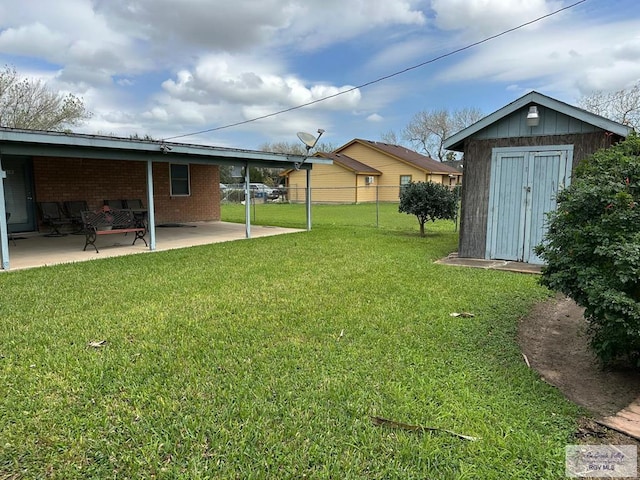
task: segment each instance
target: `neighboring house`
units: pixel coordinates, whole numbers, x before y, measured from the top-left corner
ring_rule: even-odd
[[[446,160],[441,162],[444,165],[446,165],[454,168],[461,173],[463,173],[463,160]]]
[[[289,155],[179,143],[88,135],[0,128],[0,244],[4,269],[8,264],[7,232],[38,232],[42,226],[37,207],[38,202],[86,201],[90,210],[98,209],[107,200],[142,200],[149,213],[150,248],[155,249],[154,233],[155,223],[166,223],[220,220],[219,165],[254,166],[277,168],[291,168],[303,161],[305,157]],[[330,163],[329,159],[311,158],[306,161],[299,172],[310,177],[310,171],[315,163]],[[247,214],[247,236],[251,232]],[[7,229],[6,216],[10,221]]]
[[[541,264],[542,260],[534,252],[535,246],[542,243],[546,230],[546,213],[556,208],[556,196],[559,190],[570,183],[573,171],[579,162],[595,152],[625,138],[633,129],[536,92],[530,92],[447,139],[444,145],[446,149],[464,153],[464,175],[459,246],[458,256],[462,257],[507,260]]]
[[[313,158],[319,157],[332,160],[332,164],[315,165],[313,172],[312,197],[313,202],[334,203],[356,203],[382,201],[398,201],[401,186],[411,182],[430,181],[451,186],[460,183],[462,173],[456,169],[401,146],[359,139],[355,139],[330,153],[318,153]],[[306,177],[302,171],[288,170],[285,174],[289,191],[289,201],[303,201],[306,187]]]

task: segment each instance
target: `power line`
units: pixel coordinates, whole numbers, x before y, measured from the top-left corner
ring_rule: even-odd
[[[550,17],[586,2],[588,0],[579,0],[579,1],[532,20],[480,40],[417,64],[348,89],[305,103],[267,114],[242,121],[185,134],[165,138],[164,140],[169,140],[206,133],[222,130],[250,123],[282,114],[316,104],[351,92],[383,81],[436,62],[443,59],[457,54],[475,47]]]

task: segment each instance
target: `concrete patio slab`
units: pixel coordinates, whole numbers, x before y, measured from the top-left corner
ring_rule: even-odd
[[[439,259],[436,263],[448,265],[499,270],[515,272],[520,273],[539,274],[541,273],[541,266],[537,265],[520,262],[499,260],[490,260],[471,258],[459,258],[457,253],[453,253],[443,259]]]
[[[65,263],[86,261],[103,258],[153,252],[140,241],[132,246],[133,237],[129,235],[107,235],[99,237],[97,241],[98,253],[90,246],[84,252],[85,236],[71,234],[61,237],[47,237],[41,234],[23,234],[17,233],[13,235],[15,242],[9,242],[10,271]],[[156,228],[156,251],[160,251],[221,242],[246,239],[245,225],[225,222],[196,222]],[[307,230],[251,225],[251,239],[261,237],[306,231]],[[145,240],[149,241],[148,233]]]

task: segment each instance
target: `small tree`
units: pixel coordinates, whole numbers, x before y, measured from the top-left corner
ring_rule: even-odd
[[[399,212],[415,215],[419,221],[420,229],[420,235],[425,237],[425,223],[429,220],[435,222],[436,219],[454,219],[457,208],[457,199],[456,194],[445,185],[429,182],[412,182],[403,186],[400,195]]]
[[[545,244],[537,247],[536,251],[546,262],[540,282],[553,290],[564,293],[585,308],[585,316],[588,321],[592,348],[605,364],[620,359],[630,359],[640,366],[640,137],[633,135],[626,140],[608,149],[601,150],[582,163],[575,173],[572,184],[558,195],[557,210],[548,215],[549,226]]]

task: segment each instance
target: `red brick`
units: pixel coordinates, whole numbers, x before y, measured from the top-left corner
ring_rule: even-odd
[[[90,209],[96,209],[103,205],[103,200],[116,199],[140,199],[146,204],[147,195],[146,180],[146,163],[133,161],[111,161],[87,159],[34,157],[33,162],[36,201],[65,201],[86,200]],[[169,164],[161,163],[153,163],[155,217],[156,223],[205,221],[220,220],[219,167],[214,165],[190,165],[191,194],[187,196],[171,196],[169,182]]]

